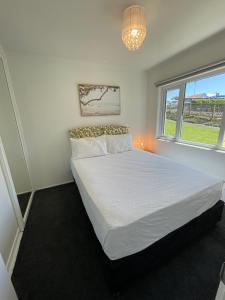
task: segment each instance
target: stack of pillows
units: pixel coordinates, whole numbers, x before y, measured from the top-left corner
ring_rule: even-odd
[[[70,138],[72,150],[72,159],[77,159],[93,157],[99,156],[103,156],[109,154],[114,154],[122,152],[129,151],[133,149],[132,143],[132,139],[131,134],[127,133],[119,134],[121,133],[116,132],[116,134],[104,134],[99,136],[93,137],[84,137],[83,138],[81,134],[78,139],[77,136],[74,132],[70,132],[71,138]]]

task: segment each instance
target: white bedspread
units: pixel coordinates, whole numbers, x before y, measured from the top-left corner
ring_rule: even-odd
[[[96,234],[107,256],[112,260],[118,259],[135,253],[144,249],[171,232],[198,216],[211,207],[221,198],[223,183],[220,179],[208,176],[200,172],[174,162],[166,158],[153,154],[141,151],[135,150],[118,154],[75,160],[71,160],[72,171],[82,197],[83,202],[93,226]]]

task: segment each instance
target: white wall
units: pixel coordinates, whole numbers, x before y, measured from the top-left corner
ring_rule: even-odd
[[[218,176],[225,179],[225,153],[218,152],[210,150],[199,149],[170,142],[161,142],[154,139],[156,131],[156,122],[158,98],[158,90],[155,86],[154,83],[160,80],[163,80],[191,70],[206,64],[225,58],[225,30],[216,35],[181,53],[149,70],[148,73],[148,80],[147,123],[147,129],[149,137],[148,147],[153,149],[158,153],[169,157],[175,160],[189,165],[210,174]]]
[[[33,182],[36,189],[61,183],[72,180],[69,163],[70,157],[70,148],[67,131],[71,128],[79,126],[113,122],[127,125],[131,127],[131,132],[135,135],[143,132],[146,123],[146,73],[105,64],[98,64],[34,55],[23,54],[8,52],[7,56],[18,106],[20,111],[23,127],[30,157],[31,169]],[[90,83],[119,85],[121,89],[121,116],[97,117],[81,117],[78,96],[77,83]]]
[[[4,262],[7,263],[9,258],[10,254],[16,234],[18,229],[18,225],[17,220],[14,213],[13,207],[11,202],[6,184],[5,179],[2,172],[1,165],[0,167],[0,252],[2,255]]]

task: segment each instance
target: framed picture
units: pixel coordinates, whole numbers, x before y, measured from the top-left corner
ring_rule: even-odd
[[[81,113],[82,116],[93,116],[116,115],[120,115],[120,87],[118,86],[103,85],[85,84],[78,84],[79,98]]]

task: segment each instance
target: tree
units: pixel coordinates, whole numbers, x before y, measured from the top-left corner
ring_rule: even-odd
[[[79,85],[79,88],[80,102],[85,106],[89,104],[94,101],[101,101],[104,95],[110,90],[114,92],[119,88],[115,86],[98,85],[94,85],[86,84],[84,85]],[[100,90],[101,93],[99,97],[98,98],[94,98],[87,101],[86,102],[82,100],[85,96],[88,96],[90,92],[97,89]]]

